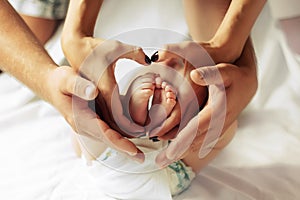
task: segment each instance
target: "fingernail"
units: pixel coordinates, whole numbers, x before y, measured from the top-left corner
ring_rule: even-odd
[[[145,159],[144,154],[142,153],[137,153],[136,155],[132,157],[133,159],[140,163],[143,163]]]
[[[148,64],[151,64],[151,60],[146,54],[145,58],[145,62]]]
[[[201,84],[205,83],[204,78],[204,74],[203,70],[197,69],[196,69],[192,71],[193,75],[192,75],[194,79],[192,80],[199,84]]]
[[[200,77],[202,80],[204,76],[204,71],[201,69],[196,69],[196,71]]]
[[[127,152],[128,155],[132,156],[136,156],[137,154],[137,152]]]
[[[95,90],[95,87],[91,85],[87,86],[85,90],[85,94],[87,98],[92,98],[94,94]]]
[[[154,62],[155,62],[159,59],[158,52],[157,50],[151,57],[151,61]]]
[[[156,136],[148,138],[154,142],[159,142],[160,140],[159,141],[158,136]]]

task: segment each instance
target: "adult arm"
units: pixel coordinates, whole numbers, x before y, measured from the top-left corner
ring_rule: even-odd
[[[192,24],[190,21],[190,28],[194,29],[191,34],[194,39],[203,41],[182,45],[167,45],[167,51],[159,53],[159,62],[174,56],[174,52],[178,55],[185,55],[185,52],[192,52],[195,43],[203,45],[205,49],[209,52],[215,61],[221,63],[215,66],[198,68],[200,73],[201,71],[202,76],[198,75],[195,71],[191,72],[191,77],[194,82],[202,86],[207,85],[219,87],[221,83],[225,89],[226,97],[226,109],[224,125],[221,130],[212,131],[208,132],[212,114],[212,99],[210,95],[208,103],[190,123],[178,133],[176,138],[172,142],[168,148],[157,157],[158,164],[163,165],[172,161],[180,158],[190,145],[203,145],[205,137],[209,136],[216,137],[224,132],[237,117],[241,111],[245,108],[255,93],[257,86],[256,66],[254,53],[249,39],[243,51],[232,54],[227,58],[228,52],[223,53],[219,47],[212,46],[217,35],[221,36],[220,30],[224,30],[225,40],[220,40],[225,48],[229,44],[234,44],[235,40],[230,41],[230,36],[234,32],[232,27],[241,28],[239,20],[230,21],[229,18],[233,18],[235,12],[240,13],[242,9],[237,9],[239,4],[234,1],[225,3],[222,1],[222,5],[217,3],[217,1],[210,2],[205,2],[208,7],[204,7],[203,13],[199,12],[200,6],[205,6],[199,3],[204,1],[190,1],[184,1],[191,7],[189,11],[194,16]],[[163,127],[159,133],[162,139],[167,139],[174,136],[177,132],[178,128],[171,129],[180,117],[176,116],[176,111],[175,114],[171,113],[170,117],[166,120]],[[250,29],[254,23],[253,18],[258,15],[256,11],[262,9],[259,3],[258,8],[251,12],[250,22],[245,25]],[[248,33],[242,32],[241,37],[241,41],[237,41],[238,50],[242,44],[242,50],[251,30]],[[236,59],[241,53],[241,56],[234,65],[226,63]],[[216,77],[216,73],[220,75],[222,81]],[[241,20],[247,20],[246,15],[241,15],[244,17]],[[172,130],[163,136],[162,136],[168,130]],[[202,84],[198,83],[201,78]],[[199,58],[199,54],[194,56]]]
[[[0,54],[0,68],[4,71],[11,74],[30,88],[39,96],[53,105],[58,109],[75,131],[83,127],[76,126],[74,119],[72,108],[72,95],[78,96],[77,100],[82,108],[82,116],[88,121],[93,120],[97,121],[103,132],[111,134],[108,140],[110,140],[112,145],[119,149],[132,155],[138,153],[136,148],[132,143],[123,146],[117,145],[123,142],[123,138],[119,138],[115,131],[109,128],[104,122],[97,118],[88,118],[94,115],[88,107],[84,100],[90,100],[95,98],[98,93],[96,88],[93,83],[77,75],[71,68],[66,66],[58,67],[50,57],[34,35],[32,33],[21,18],[6,0],[0,1],[0,19],[1,23],[0,30],[0,44],[3,47]],[[106,139],[105,135],[101,135],[93,130],[89,130],[90,137]]]
[[[84,0],[80,1],[70,1],[69,7],[63,31],[62,36],[62,46],[65,54],[72,67],[79,71],[80,66],[87,56],[91,54],[96,47],[106,41],[102,38],[94,38],[94,29],[99,11],[100,11],[103,1],[103,0]],[[121,49],[125,49],[125,51],[128,51],[126,55],[119,55],[118,59],[119,58],[123,57],[131,59],[136,61],[142,64],[148,64],[145,60],[145,55],[141,48],[134,46],[123,44],[119,42],[117,44],[115,43],[111,45],[111,51]]]
[[[216,63],[223,62],[233,62],[240,57],[246,41],[254,24],[266,1],[267,0],[226,0],[222,1],[214,0],[209,1],[205,0],[183,0],[185,14],[190,33],[194,41],[202,43],[207,49]],[[205,26],[205,32],[203,29]]]
[[[0,4],[1,7],[0,14],[1,25],[0,30],[0,43],[2,47],[0,55],[0,64],[1,68],[14,76],[25,84],[41,97],[48,101],[52,101],[49,95],[46,91],[45,84],[40,84],[41,81],[46,79],[50,70],[55,69],[57,66],[48,55],[45,50],[40,44],[26,25],[20,17],[7,1],[1,1]]]
[[[3,47],[0,54],[0,65],[1,69],[12,75],[25,84],[40,97],[52,104],[59,110],[75,130],[75,126],[72,115],[71,94],[77,95],[77,96],[87,100],[95,98],[97,91],[93,83],[79,77],[68,67],[63,67],[59,68],[49,56],[46,51],[21,18],[7,1],[1,1],[0,4],[1,8],[0,13],[1,26],[0,27],[0,44]],[[75,87],[76,78],[81,87]]]
[[[84,76],[96,84],[99,91],[99,95],[96,99],[96,108],[102,120],[106,122],[109,126],[119,133],[114,136],[118,136],[123,145],[134,144],[121,135],[125,135],[129,137],[133,137],[138,134],[145,133],[144,128],[134,123],[125,116],[119,96],[118,92],[119,92],[114,74],[115,64],[118,59],[125,58],[133,60],[144,65],[148,64],[146,55],[141,48],[116,41],[99,38],[94,38],[94,29],[98,14],[101,8],[103,1],[85,0],[80,1],[70,1],[69,7],[62,35],[62,46],[67,59],[75,70],[80,72]],[[143,157],[143,154],[138,154]]]
[[[257,88],[256,63],[255,55],[250,38],[248,39],[241,56],[234,64],[220,63],[214,66],[208,66],[199,68],[191,71],[191,78],[197,85],[204,86],[210,85],[222,91],[215,90],[213,95],[209,94],[208,103],[194,118],[190,120],[188,124],[182,129],[172,141],[166,150],[162,152],[158,155],[156,160],[157,164],[163,167],[173,162],[174,161],[182,158],[191,151],[199,150],[199,158],[200,162],[208,162],[205,158],[215,147],[219,139],[236,119],[241,112],[248,104],[255,93]],[[174,129],[169,133],[171,136],[173,131],[177,132],[178,130]],[[228,140],[226,144],[222,144],[222,148],[230,142]],[[212,117],[217,119],[213,122]],[[214,158],[215,154],[210,160]]]
[[[231,63],[238,58],[239,58],[245,43],[250,33],[251,28],[255,21],[265,2],[265,0],[256,0],[252,1],[248,0],[226,0],[222,1],[214,0],[209,1],[205,0],[183,0],[185,10],[187,23],[188,23],[191,35],[194,41],[175,44],[169,44],[165,46],[165,51],[160,51],[158,62],[163,62],[179,55],[184,59],[190,60],[194,60],[194,67],[204,66],[202,60],[204,60],[208,57],[206,53],[202,51],[198,44],[202,46],[207,51],[214,61],[216,63]],[[180,122],[180,113],[177,106],[161,127],[159,127],[160,131],[155,134],[160,136],[165,135],[175,135],[166,133],[171,130],[176,124]],[[187,61],[186,65],[191,65]],[[177,132],[173,130],[172,132]]]

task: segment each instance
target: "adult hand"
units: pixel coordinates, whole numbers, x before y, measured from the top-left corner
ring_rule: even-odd
[[[99,90],[99,95],[96,101],[96,109],[103,119],[108,125],[121,133],[130,137],[139,135],[144,132],[144,128],[136,124],[127,118],[124,114],[119,96],[119,90],[114,76],[115,64],[118,59],[125,58],[133,60],[143,65],[150,63],[150,59],[145,54],[141,48],[134,46],[125,44],[118,41],[109,40],[105,41],[101,39],[89,37],[77,37],[69,40],[64,43],[64,52],[71,65],[85,77],[94,82],[97,86]],[[79,48],[82,51],[78,51]]]
[[[67,57],[71,64],[75,66],[75,69],[81,73],[85,77],[93,82],[97,87],[99,91],[99,94],[96,99],[94,109],[102,120],[108,130],[114,129],[114,137],[121,141],[125,144],[129,144],[129,140],[125,139],[124,136],[131,137],[137,137],[145,133],[145,129],[132,121],[133,120],[128,119],[123,109],[120,98],[118,86],[114,77],[115,64],[118,59],[124,58],[131,59],[143,65],[147,64],[151,61],[144,53],[141,48],[116,41],[98,39],[90,37],[78,37],[65,43],[66,48],[64,50]],[[80,112],[81,107],[74,106],[74,113],[77,123],[81,124],[86,123]],[[135,153],[138,153],[136,157],[143,159],[144,157],[143,153],[135,147]],[[111,146],[115,146],[109,140],[104,142]],[[79,48],[83,51],[76,56],[75,56]],[[76,102],[77,98],[74,98],[74,102]],[[89,125],[95,127],[96,123],[93,125]]]
[[[176,160],[182,158],[189,149],[197,148],[200,149],[199,154],[199,158],[202,158],[206,156],[214,146],[218,140],[218,137],[225,132],[228,127],[234,122],[239,114],[246,106],[254,95],[257,88],[256,66],[254,53],[250,39],[248,40],[240,59],[235,63],[236,65],[221,63],[215,66],[209,67],[203,67],[196,69],[191,72],[191,78],[196,84],[204,86],[215,87],[216,91],[212,94],[209,90],[209,97],[207,105],[199,112],[197,116],[190,120],[188,124],[178,133],[176,138],[171,142],[167,149],[159,154],[156,159],[157,164],[163,167]],[[221,124],[217,124],[217,128],[215,127],[215,123],[211,123],[214,117],[212,116],[216,116],[216,123],[220,122]],[[214,115],[214,113],[223,113],[225,116]],[[224,102],[226,107],[225,114],[223,109]],[[217,92],[222,88],[226,90],[222,92]],[[224,116],[225,121],[221,120]],[[222,129],[218,128],[222,125]]]
[[[150,136],[157,136],[161,139],[167,140],[172,139],[177,135],[179,128],[180,123],[181,128],[187,124],[190,119],[196,115],[203,106],[206,100],[207,92],[207,88],[196,84],[191,80],[190,76],[190,72],[197,67],[201,66],[210,65],[214,65],[214,63],[205,49],[195,42],[184,42],[176,44],[169,44],[164,47],[165,50],[159,51],[158,55],[152,56],[151,60],[162,63],[176,70],[180,75],[184,77],[185,81],[193,90],[193,94],[189,93],[191,92],[188,88],[184,86],[182,80],[178,89],[177,87],[178,83],[172,82],[171,83],[176,89],[178,92],[178,102],[169,116],[160,126],[150,132]],[[191,102],[195,99],[192,97],[196,97],[198,102]],[[157,56],[157,59],[154,57]]]
[[[150,58],[146,57],[142,49],[134,46],[128,45],[115,41],[105,41],[101,39],[94,38],[94,29],[99,11],[103,2],[103,1],[84,0],[80,1],[70,1],[67,15],[62,34],[62,46],[67,59],[69,60],[70,64],[86,78],[94,82],[99,89],[99,93],[96,104],[96,111],[107,124],[119,132],[115,135],[118,140],[129,142],[120,135],[121,132],[127,135],[135,135],[136,132],[144,132],[144,128],[137,125],[128,120],[124,114],[119,98],[117,85],[114,75],[115,62],[121,58],[126,58],[134,60],[144,65],[148,62],[151,63]],[[77,120],[81,120],[79,114]]]
[[[132,156],[136,155],[135,158],[142,161],[144,159],[137,155],[138,150],[134,144],[125,138],[121,137],[119,133],[113,130],[92,111],[88,106],[88,100],[93,100],[98,94],[98,90],[94,84],[78,75],[73,69],[67,66],[63,66],[51,70],[46,80],[46,88],[49,93],[49,101],[57,108],[74,130],[76,133],[83,135],[102,141],[119,150]],[[74,115],[73,110],[74,109],[79,112]],[[80,117],[80,120],[75,118]]]

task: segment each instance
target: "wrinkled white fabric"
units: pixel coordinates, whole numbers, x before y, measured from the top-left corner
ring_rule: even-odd
[[[282,19],[295,17],[300,15],[300,1],[298,0],[284,0],[286,1],[278,0],[269,0],[269,3],[271,11],[273,17],[277,19]]]
[[[299,76],[299,61],[289,49],[284,47],[285,39],[279,36],[280,32],[270,17],[270,10],[266,7],[252,33],[258,60],[259,87],[256,95],[252,102],[239,118],[239,127],[233,140],[225,150],[197,176],[189,189],[180,195],[172,198],[178,200],[196,200],[237,199],[242,200],[265,199],[269,200],[298,199],[300,195],[299,189],[300,183],[300,163],[299,159],[300,151],[300,128],[299,121],[300,117]],[[0,74],[0,178],[0,199],[21,200],[47,200],[68,192],[73,199],[105,199],[101,193],[102,189],[95,186],[86,172],[81,160],[75,156],[68,137],[72,131],[62,117],[51,107],[46,103],[35,99],[34,95],[21,84],[6,74]],[[115,18],[121,18],[122,12],[112,17],[112,11],[120,1],[110,1],[111,5],[109,12],[111,18],[103,18],[102,23],[107,23],[107,27],[102,31],[108,36],[112,33],[108,31],[110,25],[112,31],[121,30],[125,27],[124,23],[117,23]],[[168,15],[173,21],[168,25],[178,29],[185,30],[174,20],[178,13],[170,12],[163,21],[168,21]],[[147,2],[138,0],[137,8],[141,9],[147,17],[147,10],[154,10]],[[136,17],[142,26],[151,21],[150,17],[143,21]],[[70,187],[66,190],[60,190],[62,185]],[[60,199],[64,200],[69,198],[65,195]],[[73,172],[77,172],[75,177],[70,176]],[[153,24],[159,24],[155,17]],[[165,11],[167,7],[162,7],[161,12]],[[51,55],[56,55],[54,50]],[[127,7],[124,11],[130,11]],[[72,184],[68,185],[68,179]],[[58,39],[57,44],[61,43]],[[173,6],[178,4],[169,4]]]

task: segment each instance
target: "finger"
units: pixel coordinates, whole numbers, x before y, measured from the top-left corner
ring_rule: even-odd
[[[167,159],[171,160],[175,160],[179,159],[184,152],[189,148],[192,143],[198,132],[198,125],[199,125],[198,121],[198,116],[197,116],[190,120],[190,121],[186,126],[185,128],[180,131],[177,135],[177,136],[170,144],[166,150],[166,155]]]
[[[126,49],[126,53],[119,57],[121,58],[125,58],[133,60],[143,65],[147,65],[152,63],[151,62],[150,58],[146,55],[141,47],[134,46],[125,44],[122,43],[122,48],[125,49]]]
[[[118,86],[116,84],[114,87],[110,86],[110,94],[105,96],[102,92],[96,99],[97,100],[96,107],[98,107],[97,113],[99,113],[104,120],[113,128],[118,131],[128,136],[133,136],[139,135],[145,131],[144,127],[142,127],[136,124],[130,120],[126,117],[121,103]]]
[[[158,53],[158,62],[160,62],[166,60],[170,58],[175,58],[179,59],[180,58],[185,60],[192,64],[192,66],[196,67],[208,65],[212,65],[214,64],[213,60],[210,56],[202,46],[195,42],[187,41],[186,41],[179,43],[175,44],[171,44],[165,45],[164,49]]]
[[[158,52],[158,62],[160,62],[166,60],[170,58],[182,59],[186,57],[186,51],[190,43],[191,42],[180,42],[182,43],[169,44],[165,45],[162,50]]]
[[[226,91],[223,85],[210,85],[209,90],[209,98],[208,103],[203,109],[203,110],[198,113],[199,121],[198,134],[205,134],[204,140],[199,151],[199,158],[203,158],[211,151],[221,135],[224,129],[225,120],[227,115],[227,106]]]
[[[112,129],[103,121],[99,119],[98,122],[103,134],[102,137],[104,142],[113,148],[114,148],[119,151],[127,154],[133,159],[141,163],[144,162],[145,157],[142,151],[135,146],[135,144],[126,138],[124,137],[116,131]]]
[[[86,101],[81,99],[77,97],[73,97],[72,102],[73,116],[77,133],[98,140],[102,141],[103,140],[101,130],[97,122],[98,117],[97,117],[96,113],[89,109],[88,104]]]
[[[176,138],[177,134],[178,134],[179,128],[178,126],[177,126],[172,129],[172,130],[165,134],[157,138],[160,140],[171,140],[175,138]]]
[[[155,160],[157,165],[162,168],[177,160],[179,160],[184,153],[185,153],[192,143],[197,134],[198,121],[197,117],[194,117],[184,129],[180,131],[180,132],[175,139],[171,142],[167,148],[158,154]]]
[[[68,95],[74,95],[81,98],[85,100],[90,100],[94,99],[98,95],[98,91],[95,85],[91,82],[81,77],[77,74],[69,67],[61,67],[61,76],[63,77],[60,86],[61,92]]]
[[[119,59],[122,58],[126,58],[131,59],[143,65],[149,64],[149,59],[140,47],[125,44],[115,40],[108,40],[101,42],[88,56],[81,65],[80,72],[93,81],[98,82],[98,79],[103,75],[104,71]]]
[[[177,60],[182,60],[182,58],[178,55],[175,53],[173,53],[173,52],[166,49],[165,50],[161,50],[155,55],[157,55],[155,59],[156,59],[156,62],[160,62],[167,61],[172,63],[168,63],[168,65],[172,65],[173,62]]]
[[[140,154],[141,152],[132,142],[125,138],[116,131],[110,128],[105,122],[98,118],[96,114],[91,110],[87,106],[86,102],[78,98],[73,97],[73,103],[75,123],[78,134],[84,135],[93,139],[105,142],[105,143],[118,150],[128,154],[128,155],[137,157],[136,159],[142,158],[140,159],[144,160],[142,155],[137,155],[138,153]]]
[[[235,72],[230,68],[235,67],[230,65],[230,66],[225,67],[224,68],[222,64],[219,64],[215,66],[203,67],[198,68],[191,71],[190,76],[193,82],[194,82],[199,85],[203,86],[212,85],[218,84],[218,85],[222,84],[226,87],[232,83],[231,75],[232,76],[234,75],[231,73]]]
[[[223,107],[224,103],[223,98],[221,98],[215,94],[214,95],[215,91],[211,91],[216,100],[215,102],[211,102],[212,100],[205,106],[203,110],[198,113],[198,115],[188,122],[188,124],[178,133],[176,138],[172,141],[166,150],[159,155],[157,161],[159,165],[164,165],[166,161],[175,160],[180,159],[184,153],[188,150],[197,134],[200,135],[205,134],[204,141],[199,151],[199,157],[204,158],[213,148],[222,132],[225,118],[226,114],[226,108]]]
[[[141,152],[135,145],[134,143],[125,138],[117,132],[112,129],[111,129],[105,124],[101,127],[106,128],[103,132],[104,139],[110,144],[110,146],[118,150],[119,151],[124,152],[131,156],[135,156],[139,153]],[[103,122],[101,123],[103,124]]]

